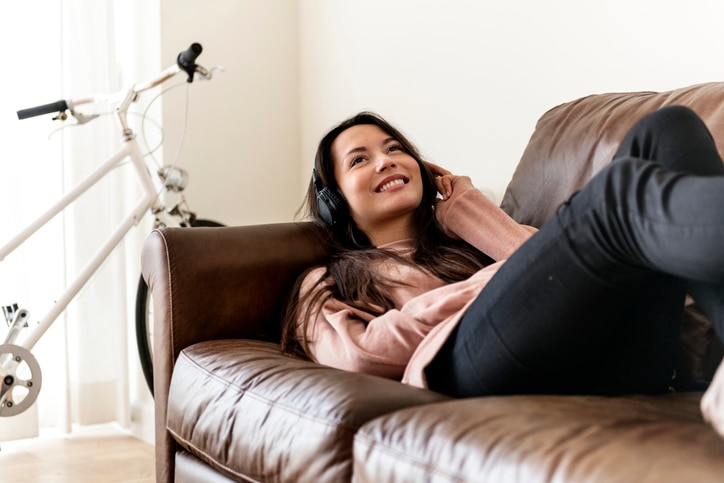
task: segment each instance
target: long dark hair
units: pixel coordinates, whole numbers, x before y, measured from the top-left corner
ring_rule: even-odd
[[[286,308],[282,331],[282,349],[287,353],[306,357],[307,342],[299,334],[306,334],[310,317],[309,310],[330,296],[369,313],[380,315],[394,307],[392,300],[386,295],[390,286],[403,284],[403,281],[388,279],[373,269],[374,261],[392,258],[425,271],[448,283],[464,280],[483,267],[491,263],[491,259],[464,241],[453,239],[445,234],[436,219],[434,209],[437,193],[434,175],[424,162],[419,150],[397,129],[379,115],[369,112],[362,112],[336,125],[320,141],[315,157],[315,169],[324,186],[337,192],[341,197],[334,174],[334,163],[331,152],[332,143],[344,130],[357,125],[376,125],[400,143],[405,151],[416,160],[420,167],[423,183],[422,201],[413,215],[413,237],[415,245],[411,260],[373,246],[366,234],[357,227],[351,216],[339,216],[332,228],[322,220],[318,208],[314,183],[310,181],[304,204],[300,210],[319,226],[330,249],[330,257],[323,274],[316,282],[316,287],[299,299],[299,287],[306,273],[299,278]]]

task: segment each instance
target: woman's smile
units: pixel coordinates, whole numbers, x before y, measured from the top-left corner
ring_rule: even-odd
[[[384,179],[382,183],[377,189],[376,191],[381,193],[397,187],[405,185],[407,181],[404,177],[398,175],[390,177]]]

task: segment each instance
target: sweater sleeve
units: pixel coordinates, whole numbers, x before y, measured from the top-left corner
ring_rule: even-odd
[[[446,233],[455,238],[463,239],[497,261],[506,259],[526,241],[537,229],[529,226],[519,224],[472,185],[470,178],[461,176],[454,179],[452,196],[446,200],[439,200],[436,206],[436,216]]]
[[[401,379],[408,363],[422,341],[440,322],[457,313],[480,289],[473,278],[467,281],[444,285],[411,298],[398,309],[392,309],[377,317],[330,297],[323,300],[310,311],[310,322],[307,326],[308,355],[318,363],[346,370],[365,373],[393,379]],[[313,272],[304,279],[301,290],[302,297],[311,290],[316,290],[313,283],[318,279],[320,272]]]
[[[379,317],[351,306],[329,296],[308,312],[310,319],[306,332],[308,355],[318,363],[350,371],[370,374],[393,379],[400,379],[411,356],[421,341],[432,327],[426,323],[396,309],[390,310]],[[303,297],[311,291],[321,272],[313,271],[305,278],[299,294]]]

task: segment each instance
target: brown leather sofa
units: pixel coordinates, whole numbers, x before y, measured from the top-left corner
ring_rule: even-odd
[[[156,230],[145,243],[142,270],[153,292],[155,313],[155,381],[157,481],[391,482],[508,481],[540,482],[629,481],[724,481],[724,441],[702,421],[698,405],[703,389],[723,354],[704,317],[691,306],[684,315],[680,360],[670,394],[659,396],[596,397],[539,395],[458,400],[372,376],[350,373],[283,356],[279,350],[279,319],[284,300],[297,274],[325,258],[325,247],[316,242],[307,222],[241,227]],[[713,83],[662,93],[649,92],[595,95],[556,107],[541,117],[501,204],[518,221],[539,226],[551,217],[558,205],[608,162],[624,132],[642,115],[668,104],[688,104],[706,120],[720,146],[724,146],[724,83]]]

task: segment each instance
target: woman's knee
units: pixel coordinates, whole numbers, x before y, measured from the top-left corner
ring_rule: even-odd
[[[653,119],[661,119],[664,124],[671,124],[679,122],[687,123],[694,122],[702,123],[700,117],[695,112],[695,111],[687,106],[681,105],[671,105],[660,108],[649,115]]]
[[[637,122],[627,134],[614,158],[618,159],[632,157],[656,162],[670,169],[704,175],[723,174],[724,170],[713,137],[702,119],[691,109],[685,106],[676,105],[664,107],[646,116]]]
[[[647,115],[637,122],[632,129],[632,131],[639,130],[648,133],[656,134],[689,133],[692,129],[697,133],[701,131],[705,132],[709,138],[708,130],[702,120],[691,108],[681,105],[671,105],[659,109]]]

